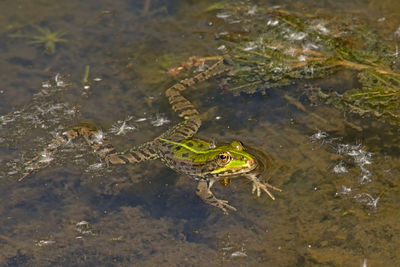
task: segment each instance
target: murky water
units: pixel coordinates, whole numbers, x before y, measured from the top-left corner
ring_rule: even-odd
[[[38,1],[5,1],[1,2],[0,87],[0,262],[5,266],[220,266],[399,266],[398,250],[400,243],[399,200],[400,166],[399,128],[368,118],[352,115],[327,105],[310,106],[303,99],[301,89],[307,84],[299,83],[280,88],[269,88],[267,94],[235,95],[219,89],[217,79],[204,83],[186,95],[202,112],[213,110],[197,134],[202,137],[224,141],[238,139],[249,145],[268,152],[274,160],[269,182],[283,189],[274,202],[265,195],[259,198],[251,194],[251,184],[236,178],[230,187],[214,186],[214,193],[236,207],[238,211],[226,216],[216,209],[203,203],[195,194],[195,182],[166,168],[158,160],[134,166],[106,167],[90,150],[82,140],[64,146],[41,162],[46,167],[18,182],[25,169],[23,163],[38,154],[55,136],[75,123],[90,120],[100,125],[116,147],[122,149],[150,140],[180,121],[170,108],[162,92],[174,81],[166,72],[192,56],[213,56],[222,54],[216,34],[238,27],[223,22],[221,13],[206,11],[213,3],[204,1]],[[368,21],[381,34],[390,39],[399,27],[400,6],[396,0],[380,1],[270,1],[261,3],[242,1],[250,13],[255,7],[281,5],[284,9],[312,14],[316,12],[337,13]],[[342,71],[328,78],[316,81],[319,86],[343,88],[352,86],[354,73]],[[57,35],[55,47],[47,46],[39,36],[47,31]]]

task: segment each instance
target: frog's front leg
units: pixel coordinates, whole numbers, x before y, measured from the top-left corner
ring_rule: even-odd
[[[217,199],[211,191],[210,189],[215,181],[213,180],[200,180],[197,187],[197,191],[196,192],[199,197],[206,203],[219,208],[225,213],[223,214],[228,214],[228,209],[235,211],[236,211],[236,208],[228,204],[228,201],[224,200]]]
[[[261,193],[261,189],[271,197],[271,199],[275,200],[275,198],[272,194],[268,189],[269,188],[281,192],[282,190],[269,184],[270,183],[261,182],[258,177],[259,175],[252,174],[249,174],[245,175],[253,184],[252,190],[252,194],[254,194],[254,192],[257,192],[257,196],[260,197]]]

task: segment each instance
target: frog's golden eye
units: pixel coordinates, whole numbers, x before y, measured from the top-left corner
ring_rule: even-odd
[[[238,150],[242,151],[243,149],[243,144],[239,141],[233,141],[231,144],[232,147]]]
[[[232,159],[229,152],[221,152],[218,154],[217,161],[219,165],[225,165]]]

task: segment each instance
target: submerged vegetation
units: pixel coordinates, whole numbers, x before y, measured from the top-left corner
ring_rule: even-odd
[[[394,125],[400,125],[400,92],[399,88],[400,78],[398,75],[377,73],[375,70],[367,70],[359,73],[359,80],[362,84],[362,88],[349,90],[342,94],[336,92],[324,93],[321,89],[317,89],[313,94],[317,94],[318,98],[323,100],[327,103],[332,104],[338,108],[342,107],[351,112],[361,115],[369,115],[379,119],[381,119]]]
[[[376,1],[278,1],[288,10],[291,3],[308,5],[315,16],[259,6],[276,1],[258,1],[258,6],[242,0],[235,1],[250,7],[232,7],[222,4],[213,6],[199,16],[208,1],[152,1],[149,10],[142,1],[79,1],[42,1],[3,1],[3,12],[2,75],[0,130],[0,175],[2,200],[0,226],[0,261],[7,265],[101,265],[154,265],[345,266],[400,266],[400,221],[400,156],[398,128],[376,123],[360,127],[357,116],[337,116],[344,109],[398,124],[398,86],[396,46],[378,37],[366,24],[342,14],[340,19],[322,15],[314,3],[333,4],[355,14]],[[198,135],[224,141],[240,139],[273,157],[272,165],[262,177],[285,189],[275,201],[248,196],[249,185],[235,181],[227,188],[214,185],[219,194],[226,196],[241,210],[230,216],[221,216],[200,204],[191,183],[153,163],[134,166],[107,167],[81,139],[61,147],[56,153],[43,155],[41,164],[49,168],[17,183],[29,166],[23,164],[47,148],[48,142],[76,123],[91,120],[103,126],[105,136],[120,149],[149,140],[169,128],[177,118],[168,105],[163,92],[173,83],[166,79],[165,70],[173,66],[172,75],[187,67],[200,71],[216,58],[190,58],[187,64],[177,67],[178,62],[187,60],[191,56],[210,56],[230,55],[230,63],[234,70],[223,78],[222,86],[241,97],[218,95],[214,81],[200,85],[187,96],[203,112],[205,124]],[[43,35],[30,25],[49,27],[52,31],[68,29],[68,43],[55,43],[55,55],[43,55],[45,41],[29,47],[32,36]],[[384,23],[395,21],[400,10],[400,1],[389,0],[397,7]],[[7,40],[14,31],[25,35],[17,39]],[[324,105],[308,108],[309,100]],[[21,18],[11,24],[5,18]],[[272,93],[266,98],[258,96],[263,92]],[[358,132],[347,123],[352,123],[363,132]],[[182,73],[183,78],[198,74]],[[222,180],[223,185],[229,185],[230,180]],[[305,13],[303,8],[292,8]]]
[[[228,54],[232,60],[233,70],[224,85],[229,84],[226,88],[235,94],[260,92],[264,93],[267,88],[284,86],[292,84],[300,80],[322,78],[330,76],[342,70],[348,70],[358,73],[358,88],[352,88],[344,92],[333,89],[327,91],[320,88],[315,88],[306,92],[311,101],[322,101],[361,115],[370,115],[393,124],[400,124],[400,75],[398,71],[398,56],[384,42],[381,37],[358,19],[352,18],[336,18],[320,15],[313,15],[290,12],[276,8],[262,8],[255,6],[250,7],[226,5],[220,3],[209,7],[205,12],[214,12],[217,19],[224,24],[223,28],[230,27],[230,31],[224,31],[217,34],[220,44],[219,49]]]
[[[44,28],[37,26],[34,28],[36,29],[38,34],[32,35],[13,34],[12,37],[20,37],[29,39],[28,43],[31,44],[37,45],[44,46],[44,53],[49,54],[54,54],[56,49],[56,43],[63,43],[67,42],[67,39],[63,38],[66,34],[65,32],[61,31],[52,31],[52,30],[48,28]]]

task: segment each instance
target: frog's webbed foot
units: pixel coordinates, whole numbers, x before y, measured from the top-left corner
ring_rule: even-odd
[[[206,203],[221,209],[222,210],[224,214],[228,214],[228,210],[231,210],[236,211],[236,208],[228,204],[228,201],[224,200],[217,199],[213,194],[210,189],[212,186],[214,182],[212,181],[200,180],[197,187],[197,191],[196,192],[199,197]]]
[[[53,159],[53,154],[57,151],[59,147],[64,145],[70,142],[79,136],[83,136],[89,145],[90,145],[95,149],[99,150],[98,154],[108,152],[109,150],[108,143],[102,142],[98,136],[100,132],[96,125],[93,123],[82,123],[73,126],[69,129],[56,137],[36,156],[30,160],[24,163],[24,167],[25,171],[22,176],[17,181],[21,181],[31,174],[49,165],[49,164]]]
[[[17,181],[21,181],[31,174],[47,166],[52,160],[52,155],[60,146],[65,144],[73,139],[78,135],[75,130],[70,130],[52,140],[43,151],[41,151],[39,155],[36,156],[30,160],[24,163],[24,167],[25,171],[22,176]]]
[[[263,191],[268,194],[271,198],[271,199],[275,200],[275,198],[272,194],[268,189],[269,188],[281,192],[282,190],[269,184],[270,183],[262,182],[261,182],[257,176],[258,175],[246,175],[247,178],[252,181],[253,184],[252,189],[252,193],[253,195],[256,191],[257,192],[257,196],[260,197],[262,191]]]

